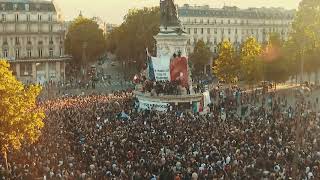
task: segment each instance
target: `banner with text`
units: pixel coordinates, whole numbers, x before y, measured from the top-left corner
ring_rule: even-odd
[[[170,81],[170,56],[163,56],[159,57],[152,57],[152,63],[154,71],[155,79],[157,81]]]
[[[166,112],[168,109],[168,105],[170,104],[165,103],[155,102],[143,100],[139,100],[139,109],[144,110],[154,110]]]

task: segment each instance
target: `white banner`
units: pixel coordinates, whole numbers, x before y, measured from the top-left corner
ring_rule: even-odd
[[[155,77],[156,81],[170,81],[170,56],[162,56],[160,57],[152,57],[152,61]]]
[[[151,101],[139,100],[139,109],[144,110],[153,110],[166,112],[168,109],[168,104],[166,103],[153,102]]]

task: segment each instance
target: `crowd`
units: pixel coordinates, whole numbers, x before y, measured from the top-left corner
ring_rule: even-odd
[[[165,112],[139,111],[134,108],[134,99],[130,93],[122,93],[106,96],[99,95],[70,97],[40,103],[39,107],[44,108],[47,114],[42,135],[37,143],[32,145],[25,145],[20,152],[9,152],[9,171],[5,170],[0,159],[0,179],[93,179],[172,180],[241,179],[320,179],[320,155],[318,99],[309,100],[301,97],[292,101],[289,95],[275,93],[262,95],[258,92],[244,92],[237,88],[224,90],[216,89],[211,92],[213,103],[209,114],[203,115],[186,112],[178,114],[173,111]],[[131,118],[121,119],[121,114],[125,114]],[[244,113],[239,113],[244,106],[248,107]],[[222,118],[222,114],[226,114],[226,118]]]

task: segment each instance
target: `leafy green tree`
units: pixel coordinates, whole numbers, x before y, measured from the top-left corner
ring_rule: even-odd
[[[155,55],[156,51],[156,42],[153,37],[159,32],[160,20],[160,11],[159,7],[155,7],[151,8],[135,9],[130,10],[126,16],[125,15],[124,21],[120,26],[114,29],[111,33],[107,35],[107,50],[115,54],[118,60],[123,64],[128,65],[125,67],[125,71],[130,70],[134,67],[138,70],[144,65],[146,58],[145,48],[148,48],[150,53]]]
[[[203,72],[205,65],[207,65],[209,61],[212,57],[212,54],[209,47],[203,42],[205,41],[199,40],[196,44],[193,52],[189,56],[190,61],[193,63],[194,67],[194,74],[197,75],[201,72]]]
[[[239,73],[240,66],[240,62],[236,55],[235,50],[231,43],[228,41],[223,41],[219,46],[219,55],[217,59],[215,61],[215,65],[213,69],[214,73],[219,79],[224,81],[227,83],[233,83],[237,82]]]
[[[95,62],[99,57],[105,53],[106,49],[106,39],[103,33],[102,29],[100,29],[96,21],[86,18],[82,16],[79,16],[70,24],[66,38],[65,44],[66,52],[72,55],[74,60],[75,64],[85,65],[90,62]],[[86,62],[83,62],[84,58]]]
[[[7,161],[7,155],[8,151],[12,150],[16,150],[20,149],[22,143],[32,143],[36,141],[41,133],[41,129],[43,126],[44,113],[36,107],[36,99],[39,94],[41,90],[40,86],[33,85],[26,87],[13,76],[11,71],[9,71],[9,64],[4,60],[0,60],[0,152],[4,159],[6,167],[8,168]]]
[[[263,63],[264,74],[264,78],[265,80],[274,82],[275,84],[277,83],[284,82],[288,80],[290,76],[289,68],[288,67],[289,63],[287,58],[284,57],[283,50],[283,43],[278,33],[272,33],[274,34],[270,34],[270,36],[268,44],[265,49],[263,56],[263,60],[264,64]]]
[[[293,28],[292,39],[297,43],[296,46],[297,47],[296,51],[300,56],[300,62],[301,68],[303,68],[307,73],[318,72],[320,66],[318,50],[320,46],[320,1],[316,0],[302,0],[299,5],[299,8],[293,23]]]
[[[240,61],[241,77],[244,81],[250,85],[257,83],[263,79],[263,63],[261,57],[261,55],[262,51],[261,46],[256,40],[254,37],[249,37],[243,44],[241,50],[241,57],[240,55],[241,60]]]

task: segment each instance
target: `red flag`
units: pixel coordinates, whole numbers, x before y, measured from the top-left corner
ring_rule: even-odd
[[[178,80],[180,81],[182,86],[184,87],[188,87],[188,80],[189,76],[188,71],[188,61],[186,57],[177,57],[173,59],[170,65],[170,71],[171,81]]]

